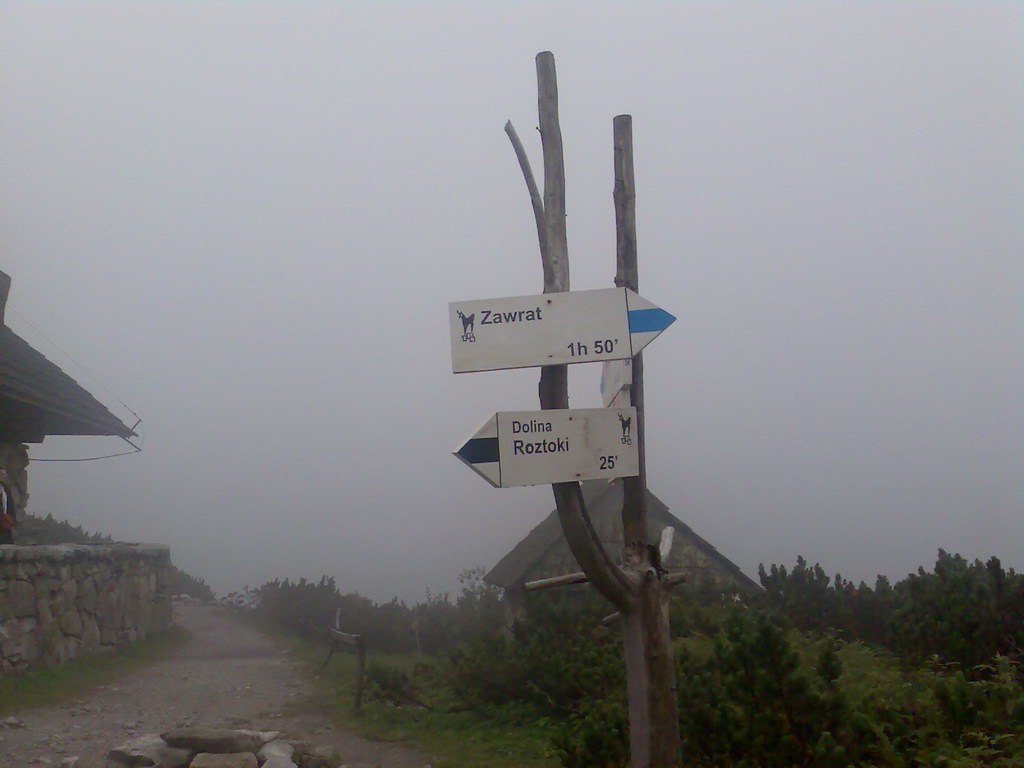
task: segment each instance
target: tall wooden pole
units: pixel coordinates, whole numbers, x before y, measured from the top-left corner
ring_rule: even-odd
[[[538,215],[538,233],[544,267],[544,293],[569,291],[569,266],[566,228],[564,159],[558,113],[558,96],[554,56],[549,52],[541,52],[536,58],[539,118],[544,167],[543,216],[543,229]],[[575,482],[553,484],[552,488],[560,521],[568,543],[575,558],[596,588],[621,611],[628,606],[630,599],[626,580],[605,550],[588,517],[579,484]],[[543,366],[538,387],[541,409],[564,409],[569,407],[568,388],[568,365]],[[522,152],[516,149],[529,188],[532,174]],[[519,141],[507,124],[506,130],[515,147]],[[535,214],[539,205],[533,192]]]
[[[639,459],[639,475],[623,479],[623,505],[622,514],[625,550],[625,569],[632,577],[634,602],[624,614],[624,636],[630,721],[631,764],[634,768],[667,768],[679,765],[680,743],[674,657],[672,652],[668,612],[669,585],[662,577],[664,573],[655,549],[648,544],[643,365],[642,353],[633,357],[631,395],[637,412],[636,435]],[[638,275],[633,162],[632,124],[630,115],[618,115],[613,122],[614,146],[614,197],[617,240],[617,270],[615,284],[638,292]]]
[[[616,286],[628,288],[638,293],[638,265],[635,214],[635,187],[634,176],[631,115],[618,115],[613,121],[614,190],[613,195],[616,223]],[[622,515],[626,553],[630,562],[646,564],[647,518],[644,403],[643,398],[643,361],[641,352],[632,359],[631,400],[637,411],[636,435],[639,464],[639,475],[623,479],[624,506]]]

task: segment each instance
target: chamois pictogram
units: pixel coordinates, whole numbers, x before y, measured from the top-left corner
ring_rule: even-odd
[[[467,317],[461,310],[457,310],[457,314],[462,323],[463,331],[461,338],[462,341],[473,342],[475,341],[474,329],[475,313],[471,314]]]
[[[622,432],[621,442],[626,445],[631,445],[631,426],[632,416],[628,417],[623,417],[620,413],[618,416]]]

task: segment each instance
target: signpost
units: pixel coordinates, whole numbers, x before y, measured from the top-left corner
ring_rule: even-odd
[[[640,471],[635,433],[636,408],[590,409],[499,412],[489,419],[455,451],[454,455],[496,487],[511,487],[595,479],[634,476]]]
[[[541,366],[538,392],[542,411],[496,413],[454,453],[496,487],[551,483],[560,523],[568,545],[583,572],[547,580],[549,586],[586,580],[619,609],[623,629],[629,709],[630,768],[679,768],[680,746],[674,663],[668,619],[669,590],[684,579],[683,573],[669,574],[661,568],[672,539],[668,535],[657,550],[647,539],[646,480],[644,438],[643,362],[640,351],[676,319],[639,296],[638,288],[631,117],[622,114],[613,120],[614,144],[617,288],[571,293],[569,283],[568,249],[565,226],[565,177],[553,55],[547,51],[537,55],[539,125],[544,161],[543,196],[538,188],[525,151],[509,121],[505,128],[520,164],[533,206],[544,276],[544,295],[450,303],[448,308],[454,373]],[[623,560],[617,564],[594,533],[578,480],[623,476]],[[603,409],[569,410],[567,363],[606,362],[602,385]]]
[[[459,373],[576,363],[631,359],[675,320],[674,316],[625,287],[595,290],[456,302],[449,304],[449,315],[453,373]]]

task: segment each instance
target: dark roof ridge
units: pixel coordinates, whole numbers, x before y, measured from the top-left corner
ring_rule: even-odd
[[[16,416],[17,426],[10,426],[0,423],[0,433],[14,430],[15,434],[3,434],[3,439],[24,442],[37,442],[44,435],[108,435],[129,438],[137,434],[58,366],[50,361],[7,326],[3,324],[0,328],[0,399],[6,416]]]

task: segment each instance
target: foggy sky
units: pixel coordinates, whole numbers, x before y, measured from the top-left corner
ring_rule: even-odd
[[[122,401],[142,417],[143,453],[99,462],[32,464],[30,508],[127,540],[166,542],[174,561],[221,592],[279,577],[334,575],[341,590],[414,601],[454,587],[461,569],[492,565],[554,507],[549,488],[493,490],[449,454],[486,416],[498,410],[536,409],[536,370],[451,375],[446,302],[540,292],[542,281],[532,211],[503,123],[511,118],[540,173],[534,55],[551,49],[558,67],[573,289],[609,287],[614,273],[611,119],[633,114],[641,293],[679,318],[645,353],[650,488],[682,519],[753,577],[758,563],[792,563],[799,554],[857,581],[932,565],[938,548],[1024,567],[1024,391],[1022,9],[1017,3],[538,3],[156,2],[58,3],[0,2],[0,267],[14,278],[6,322],[132,425]],[[116,439],[48,438],[32,457],[81,457],[118,451]],[[573,407],[597,407],[599,366],[572,367]]]

